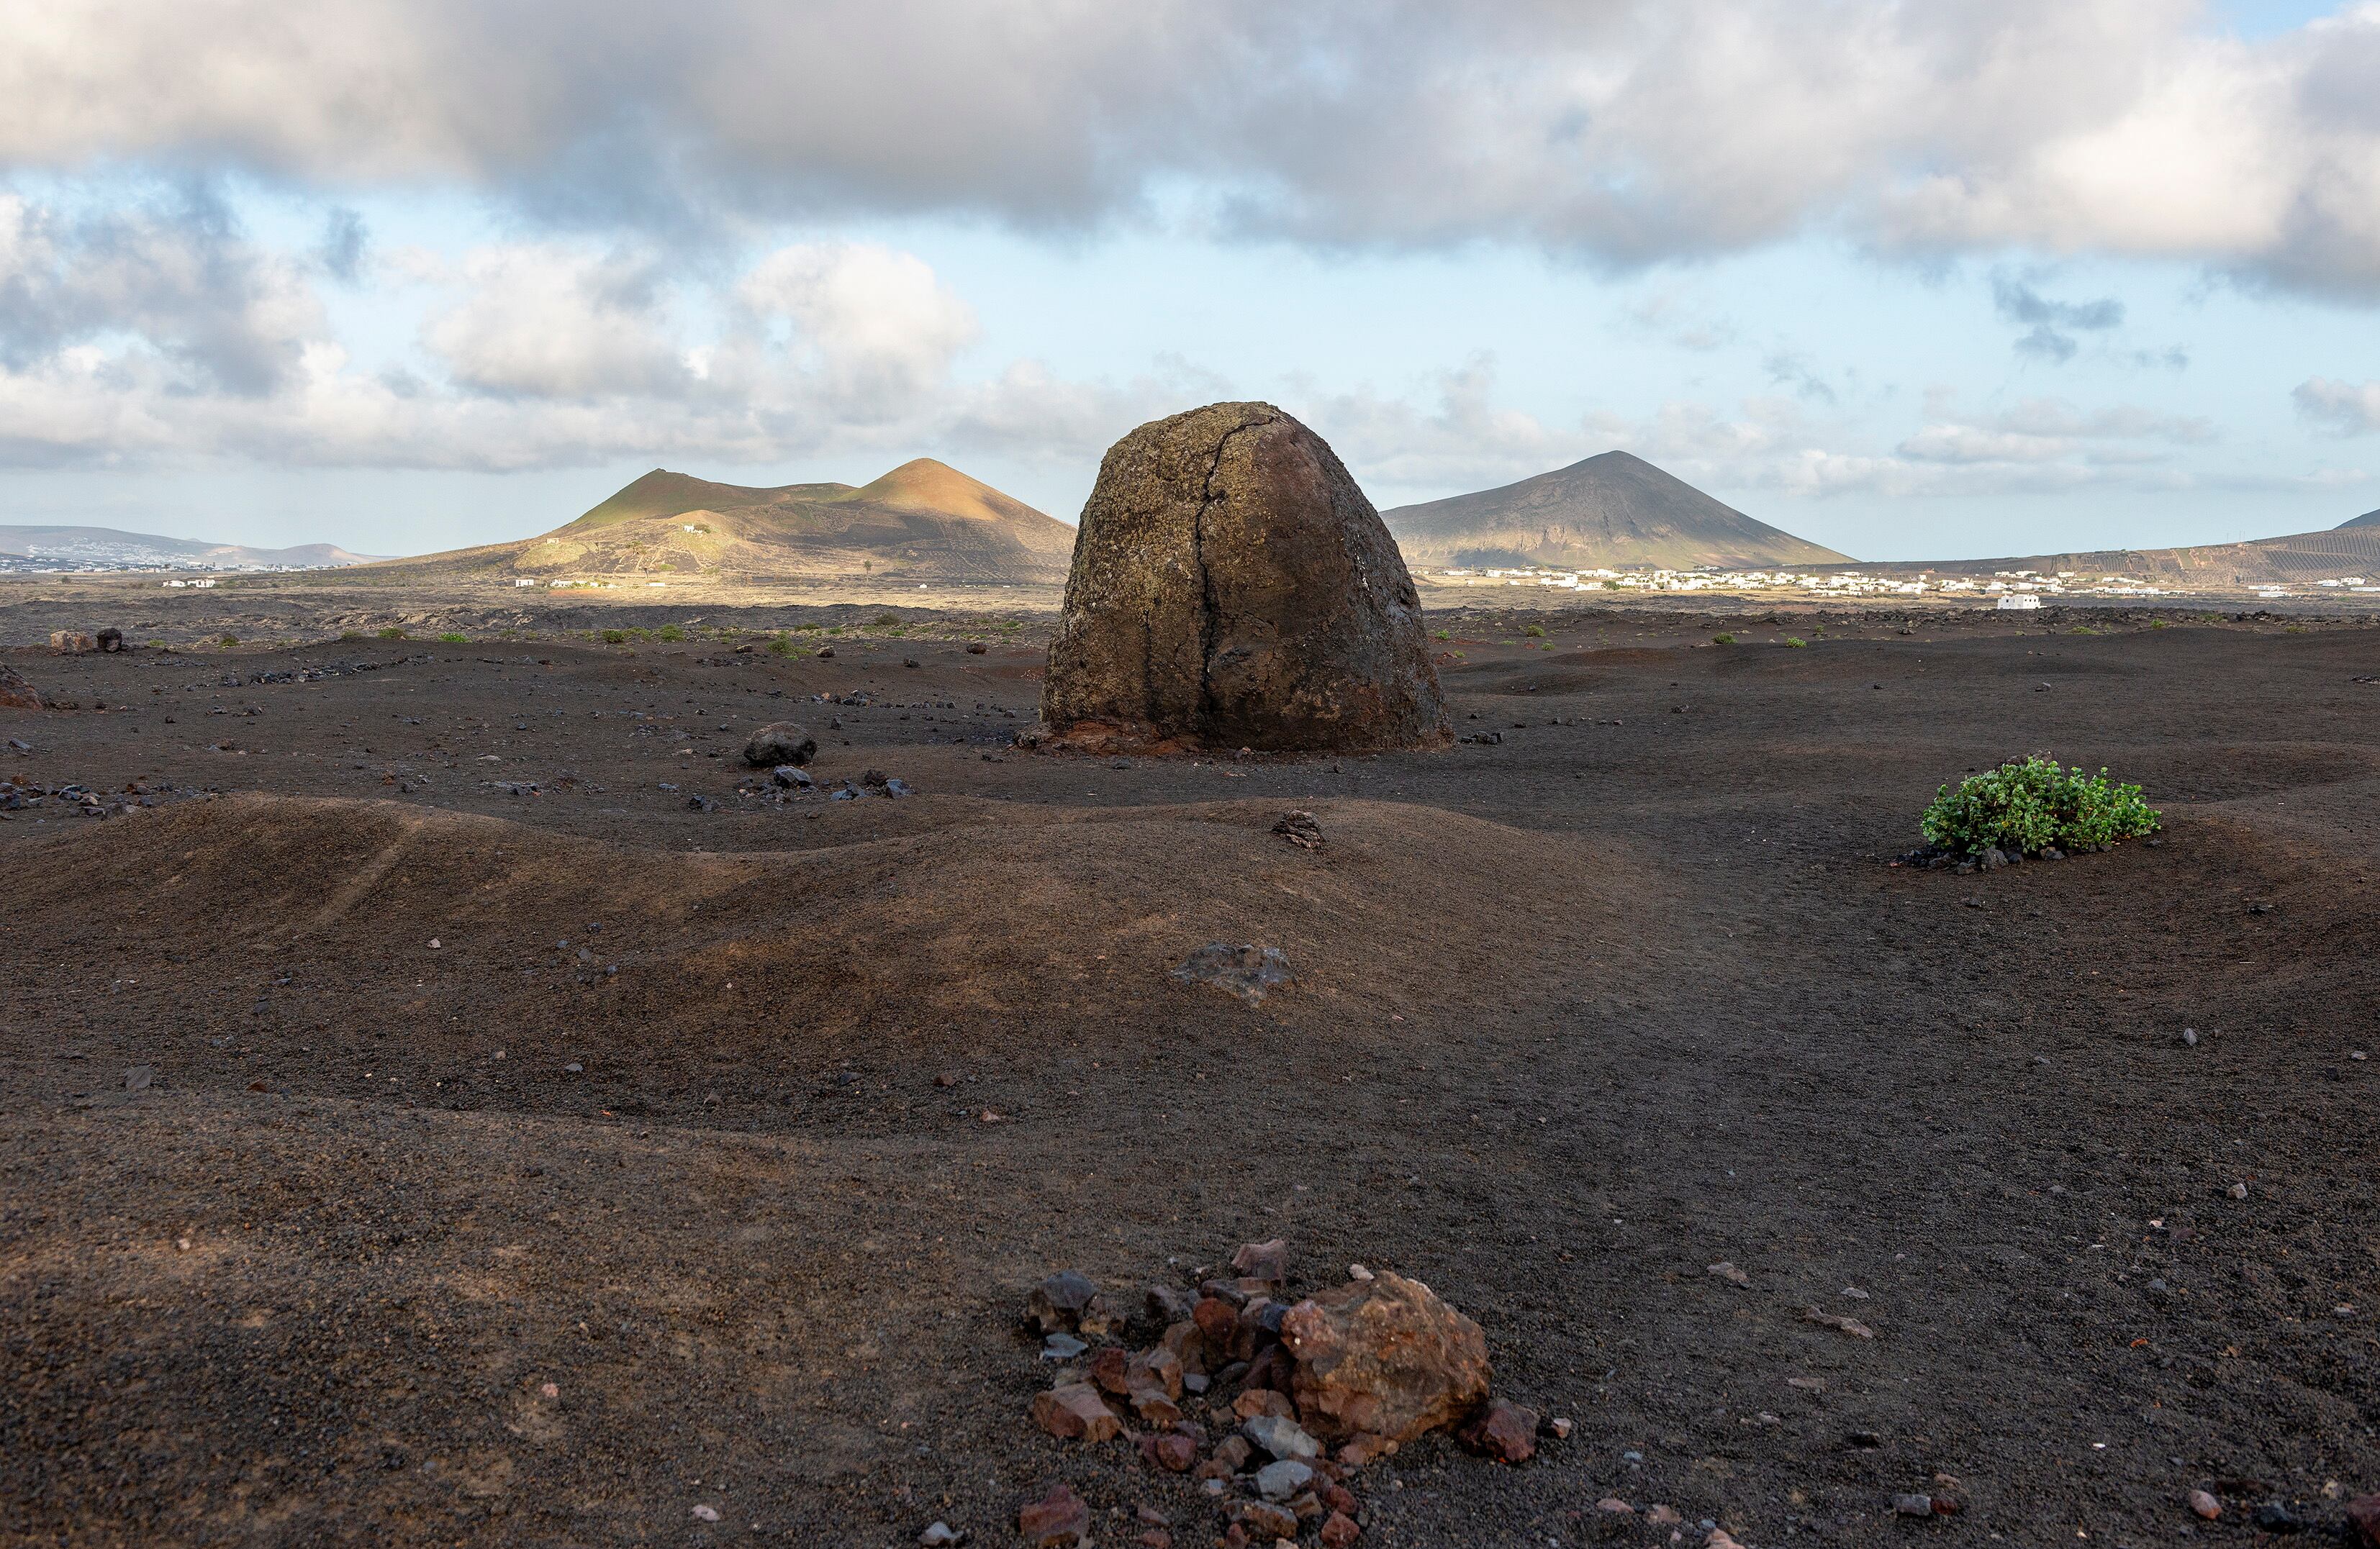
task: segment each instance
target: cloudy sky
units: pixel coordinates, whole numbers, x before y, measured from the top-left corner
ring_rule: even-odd
[[[1071,520],[1111,440],[1147,418],[1222,397],[1268,397],[1323,431],[1382,507],[1501,483],[1618,446],[1641,454],[1753,514],[1863,557],[1935,557],[2224,539],[2331,526],[2380,502],[2380,0],[0,0],[0,522],[87,522],[188,536],[406,552],[541,531],[655,465],[746,483],[868,478],[911,455],[935,454]]]

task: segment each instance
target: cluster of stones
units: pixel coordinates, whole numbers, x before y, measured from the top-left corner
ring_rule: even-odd
[[[103,819],[201,795],[199,790],[184,787],[153,787],[137,782],[128,784],[118,793],[103,792],[75,783],[49,787],[25,775],[0,779],[0,812],[42,807],[45,804],[55,804],[60,812]]]
[[[1536,1412],[1489,1394],[1491,1373],[1481,1328],[1418,1281],[1354,1266],[1346,1283],[1301,1297],[1290,1295],[1288,1248],[1278,1240],[1241,1246],[1226,1273],[1204,1278],[1194,1290],[1161,1284],[1133,1294],[1103,1289],[1075,1270],[1050,1276],[1029,1296],[1026,1322],[1043,1336],[1042,1360],[1059,1365],[1052,1386],[1033,1399],[1032,1419],[1054,1437],[1089,1445],[1126,1440],[1151,1470],[1185,1477],[1215,1502],[1224,1520],[1221,1549],[1297,1543],[1310,1528],[1324,1549],[1349,1549],[1369,1520],[1352,1485],[1359,1470],[1429,1432],[1451,1428],[1464,1446],[1494,1461],[1518,1465],[1535,1455],[1540,1426]],[[1087,1542],[1088,1507],[1064,1487],[1019,1512],[1026,1542],[1049,1549]],[[1159,1530],[1143,1536],[1152,1549],[1165,1549],[1172,1537]]]

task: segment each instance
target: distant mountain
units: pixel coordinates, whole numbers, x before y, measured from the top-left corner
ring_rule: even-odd
[[[2380,510],[2375,510],[2348,520],[2340,525],[2341,529],[2357,527],[2380,526]]]
[[[534,539],[390,563],[373,573],[501,577],[520,580],[693,577],[738,580],[904,579],[919,582],[1062,582],[1071,562],[1075,529],[940,462],[918,458],[862,487],[832,482],[756,488],[718,483],[659,468],[644,475],[569,523]]]
[[[311,544],[285,549],[264,549],[127,532],[103,527],[55,526],[0,526],[0,554],[37,563],[53,561],[110,568],[154,568],[241,570],[341,567],[364,563],[368,560],[332,544]]]
[[[1844,556],[1749,517],[1631,454],[1615,450],[1505,487],[1390,510],[1383,517],[1414,569],[1532,564],[1566,568],[1668,567],[1767,568],[1849,563]]]
[[[1999,572],[2032,571],[2047,575],[2069,571],[2080,576],[2126,576],[2171,591],[2232,592],[2268,587],[2310,586],[2319,581],[2380,577],[2380,523],[2360,518],[2336,528],[2240,542],[2177,548],[2088,551],[1947,561],[1876,563],[1859,565],[1861,572],[1907,578],[1922,574],[1987,576]]]

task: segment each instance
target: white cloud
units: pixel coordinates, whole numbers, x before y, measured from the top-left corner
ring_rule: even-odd
[[[730,0],[668,9],[635,0],[320,0],[302,16],[272,0],[129,0],[109,7],[17,5],[0,65],[0,165],[60,171],[104,162],[245,168],[327,187],[467,182],[568,222],[655,225],[720,214],[839,210],[986,213],[1035,227],[1138,217],[1164,189],[1219,227],[1342,245],[1512,240],[1619,263],[1743,248],[1824,227],[1894,249],[2126,253],[2181,258],[2332,293],[2380,296],[2380,122],[2368,108],[2380,67],[2380,6],[2365,2],[2297,30],[2253,42],[2211,31],[2199,0],[1608,0],[1592,6],[1545,0],[1326,0],[1288,9],[1261,0],[1047,0],[997,6],[968,0]]]
[[[974,311],[917,256],[873,245],[808,244],[781,248],[762,260],[737,286],[738,299],[755,317],[789,319],[795,329],[793,346],[815,359],[825,387],[844,401],[846,413],[889,418],[906,411],[945,379],[957,354],[977,339],[980,331]]]
[[[2299,415],[2340,435],[2354,435],[2380,431],[2380,381],[2353,383],[2328,378],[2313,378],[2300,385],[2292,394]]]
[[[500,395],[580,400],[675,393],[695,377],[673,339],[657,268],[650,260],[587,253],[551,243],[492,248],[473,253],[462,264],[463,298],[432,315],[424,330],[424,344],[464,388]]]

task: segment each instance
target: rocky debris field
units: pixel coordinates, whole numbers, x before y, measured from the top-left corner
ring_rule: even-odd
[[[2372,866],[2380,756],[2380,633],[2277,620],[1808,618],[1434,612],[1423,621],[1454,723],[1503,740],[1383,756],[1067,756],[1026,749],[1049,620],[992,638],[837,635],[832,657],[694,635],[711,625],[654,611],[687,639],[346,642],[155,649],[144,616],[40,618],[6,659],[45,703],[0,708],[0,1541],[47,1543],[939,1543],[1321,1542],[1394,1545],[2180,1544],[2372,1539],[2380,1470],[2380,1159],[2374,1156]],[[1934,792],[2018,746],[2120,772],[2164,814],[2157,844],[1974,873],[1897,866]],[[1365,1354],[1363,1317],[1391,1318],[1411,1286],[1443,1308],[1433,1359],[1400,1368]],[[806,763],[752,763],[755,733],[790,722],[817,745]],[[128,649],[53,655],[47,631],[115,624]]]

